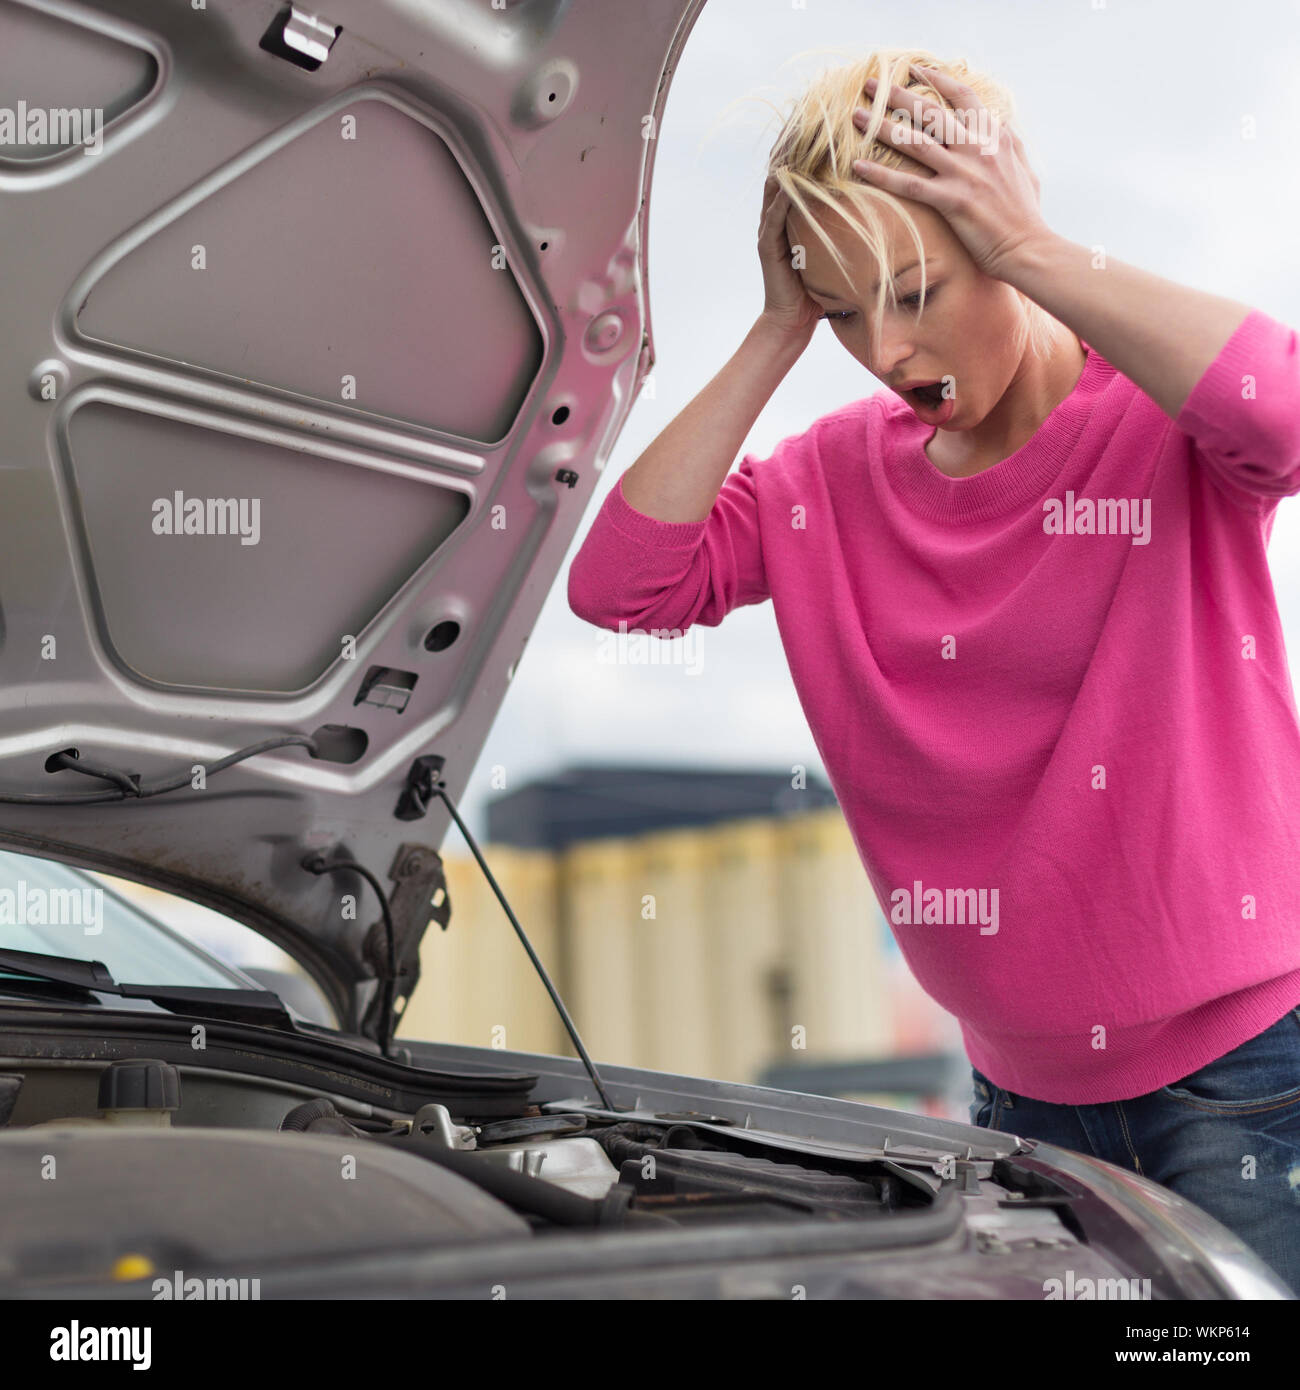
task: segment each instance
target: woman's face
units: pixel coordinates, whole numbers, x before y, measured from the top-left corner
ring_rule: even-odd
[[[914,244],[899,217],[886,213],[890,242],[890,263],[884,274],[895,275],[896,307],[885,304],[880,342],[872,341],[875,288],[881,272],[866,248],[837,216],[820,223],[851,269],[859,290],[856,295],[831,255],[795,209],[786,220],[789,243],[805,247],[805,263],[801,276],[806,291],[827,315],[840,342],[859,363],[891,388],[953,377],[954,410],[939,428],[955,430],[971,429],[991,413],[1022,366],[1022,357],[1014,348],[1023,310],[1012,287],[981,272],[942,216],[923,204],[905,200],[920,232],[925,252],[927,291],[924,313],[918,320],[921,269]],[[935,423],[934,411],[922,416]],[[909,395],[899,391],[910,404],[917,405]]]

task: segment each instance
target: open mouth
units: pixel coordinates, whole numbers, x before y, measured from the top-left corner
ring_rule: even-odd
[[[941,382],[935,382],[927,385],[910,388],[904,394],[913,402],[929,408],[936,408],[943,404],[944,400]]]

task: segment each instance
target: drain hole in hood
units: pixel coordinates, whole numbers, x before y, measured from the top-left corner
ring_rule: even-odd
[[[316,729],[312,735],[317,747],[314,756],[319,759],[344,764],[354,763],[365,753],[368,746],[368,736],[362,729],[338,724],[327,724]]]

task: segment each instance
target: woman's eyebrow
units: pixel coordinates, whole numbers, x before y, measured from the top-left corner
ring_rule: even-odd
[[[826,298],[835,298],[840,297],[833,292],[810,285],[805,280],[805,289]],[[891,278],[896,281],[909,271],[919,265],[921,261],[915,261],[901,269]],[[872,285],[873,290],[877,287]]]

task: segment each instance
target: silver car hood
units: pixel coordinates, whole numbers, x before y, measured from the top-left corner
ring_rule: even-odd
[[[391,894],[401,968],[413,984],[423,930],[447,916],[438,851],[451,817],[429,782],[459,799],[607,457],[653,360],[645,273],[647,202],[659,123],[675,61],[705,0],[340,0],[315,15],[265,0],[232,0],[196,9],[191,0],[0,0],[0,239],[3,285],[0,586],[0,844],[149,882],[230,914],[284,946],[323,984],[349,1027],[373,1034],[381,924],[376,901],[360,877],[304,869],[312,854],[364,864]],[[262,741],[307,737],[222,767],[221,760]],[[173,777],[179,789],[137,796]]]

